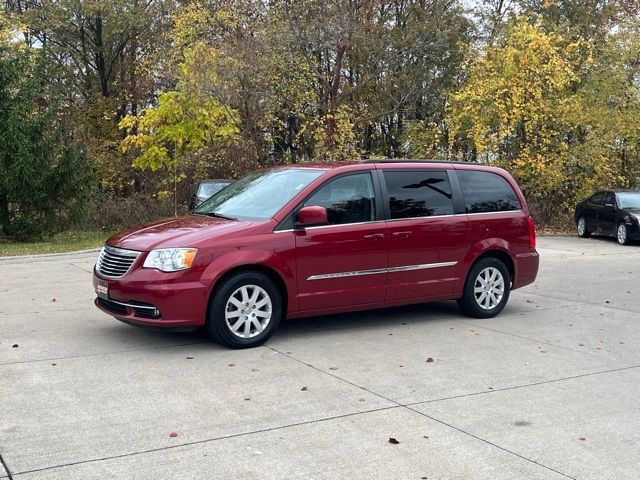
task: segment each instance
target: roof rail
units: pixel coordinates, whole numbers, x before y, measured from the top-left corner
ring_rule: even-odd
[[[368,164],[373,163],[438,163],[445,164],[478,165],[482,165],[482,162],[449,161],[447,160],[420,159],[364,159],[359,162],[362,163]]]

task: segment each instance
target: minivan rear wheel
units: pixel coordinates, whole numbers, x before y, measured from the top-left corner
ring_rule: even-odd
[[[248,348],[261,345],[270,338],[277,329],[283,315],[282,299],[278,288],[269,277],[259,272],[240,272],[225,279],[218,285],[212,298],[206,327],[212,338],[218,342],[233,348]]]
[[[475,318],[490,318],[495,316],[503,310],[508,300],[511,286],[511,278],[508,269],[502,261],[493,257],[487,257],[478,261],[469,272],[464,288],[463,295],[458,301],[459,306],[468,315]]]

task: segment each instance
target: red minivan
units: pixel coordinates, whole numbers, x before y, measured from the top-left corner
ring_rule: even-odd
[[[204,326],[216,340],[236,349],[261,345],[274,333],[282,319],[454,299],[467,314],[480,319],[495,316],[505,307],[511,290],[534,282],[540,261],[535,246],[535,227],[524,198],[512,177],[504,170],[475,164],[405,160],[331,164],[296,164],[254,172],[228,186],[196,208],[192,215],[164,220],[127,230],[108,239],[98,258],[93,277],[97,307],[125,323],[185,330]]]

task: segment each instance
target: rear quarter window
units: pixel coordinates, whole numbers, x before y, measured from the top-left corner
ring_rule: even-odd
[[[457,174],[462,188],[465,202],[465,209],[467,213],[476,213],[510,211],[522,209],[520,203],[510,184],[502,177],[494,173],[482,171],[462,170],[457,170]]]

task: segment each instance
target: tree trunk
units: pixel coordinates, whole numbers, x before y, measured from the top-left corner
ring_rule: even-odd
[[[334,138],[336,134],[336,128],[335,117],[338,107],[338,97],[342,75],[341,74],[345,54],[349,45],[347,38],[340,41],[337,49],[335,65],[331,83],[326,128],[329,143],[334,144],[335,142]]]

